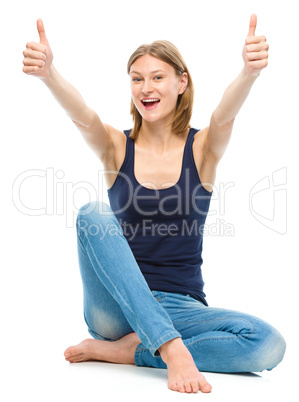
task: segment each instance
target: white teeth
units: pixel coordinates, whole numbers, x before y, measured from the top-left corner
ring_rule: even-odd
[[[146,99],[142,100],[142,102],[156,102],[160,100],[158,99]]]

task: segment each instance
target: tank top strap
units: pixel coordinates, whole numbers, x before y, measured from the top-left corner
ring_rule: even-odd
[[[132,129],[128,129],[130,130],[123,130],[124,133],[128,138],[130,134],[132,130]]]
[[[194,159],[193,152],[193,147],[192,149],[195,134],[200,130],[194,128],[190,128],[190,129],[186,143],[186,147],[185,152],[183,163],[183,168],[184,170],[188,168],[189,171],[195,173],[195,177],[197,177],[197,170]]]
[[[129,136],[131,129],[127,130],[123,130],[123,131],[127,138],[126,142],[126,146],[125,157],[123,162],[119,170],[119,172],[124,173],[130,177],[132,180],[133,168],[134,170],[133,150],[134,152],[133,145],[134,145],[133,141]]]

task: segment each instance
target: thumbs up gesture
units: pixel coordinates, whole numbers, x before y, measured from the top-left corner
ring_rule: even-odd
[[[243,50],[242,55],[245,65],[246,70],[248,75],[254,76],[258,76],[262,70],[268,65],[268,53],[269,45],[267,44],[265,36],[256,36],[255,33],[257,22],[257,16],[254,14],[252,14],[250,19],[249,30],[245,43]]]
[[[37,19],[37,28],[39,35],[40,39],[40,43],[34,42],[29,42],[26,44],[26,48],[23,52],[24,57],[23,62],[24,66],[23,68],[23,72],[29,75],[32,75],[43,78],[47,76],[51,65],[53,60],[53,54],[47,39],[42,19]]]

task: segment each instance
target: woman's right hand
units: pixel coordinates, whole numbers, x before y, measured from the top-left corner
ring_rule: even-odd
[[[46,78],[48,76],[53,59],[53,54],[45,34],[45,31],[42,19],[37,19],[37,28],[39,35],[40,39],[40,43],[34,42],[29,42],[26,44],[26,48],[23,52],[24,57],[23,62],[24,66],[22,71],[27,74],[42,78]]]

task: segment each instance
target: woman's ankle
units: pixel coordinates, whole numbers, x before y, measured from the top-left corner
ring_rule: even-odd
[[[170,359],[176,355],[183,353],[187,351],[188,353],[188,351],[180,337],[178,337],[166,342],[162,345],[160,346],[159,351],[162,359],[166,364],[169,359]]]

